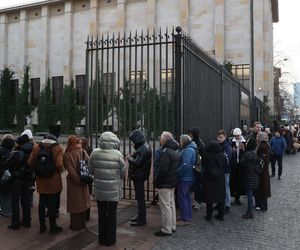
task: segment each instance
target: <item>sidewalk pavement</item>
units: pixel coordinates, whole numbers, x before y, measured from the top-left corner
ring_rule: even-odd
[[[69,215],[66,211],[66,173],[64,173],[63,180],[64,188],[61,195],[61,199],[60,216],[57,221],[57,224],[63,227],[63,232],[56,235],[49,235],[48,233],[41,235],[39,233],[38,208],[38,194],[35,192],[34,200],[34,204],[32,208],[32,225],[30,229],[21,227],[21,229],[16,231],[10,230],[6,227],[10,222],[10,218],[0,216],[0,249],[10,250],[11,249],[33,250],[38,249],[72,250],[83,249],[87,250],[94,249],[139,249],[143,250],[152,248],[159,239],[153,233],[159,229],[160,225],[160,214],[158,206],[148,206],[147,215],[148,225],[141,227],[130,227],[130,220],[136,213],[137,209],[135,201],[125,200],[121,200],[118,205],[118,217],[117,242],[115,246],[107,247],[99,246],[97,233],[98,231],[98,215],[96,202],[92,199],[91,217],[87,224],[86,229],[79,231],[73,231],[69,229]]]

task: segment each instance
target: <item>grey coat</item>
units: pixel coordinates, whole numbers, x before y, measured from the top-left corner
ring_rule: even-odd
[[[119,150],[119,140],[116,135],[110,132],[105,132],[100,136],[99,142],[100,148],[95,149],[92,153],[89,160],[89,167],[90,171],[94,176],[94,195],[97,201],[118,201],[122,198],[121,193],[122,182],[125,172],[125,163],[123,159],[123,156]]]

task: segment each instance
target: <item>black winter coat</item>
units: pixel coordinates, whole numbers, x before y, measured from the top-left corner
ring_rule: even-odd
[[[0,148],[0,178],[1,178],[3,174],[8,168],[7,164],[5,164],[5,162],[9,157],[11,152],[14,145],[14,141],[11,139],[7,139],[2,142]],[[0,185],[0,192],[2,193],[6,193],[8,192],[10,187],[10,183],[4,183]]]
[[[243,155],[240,162],[241,169],[242,173],[241,184],[242,187],[248,189],[256,189],[258,184],[258,175],[257,170],[256,172],[258,162],[257,157],[257,155],[255,151],[246,151]]]
[[[173,188],[176,186],[177,182],[177,171],[180,159],[179,149],[180,149],[179,145],[178,144],[175,140],[171,139],[169,139],[162,148],[162,153],[158,165],[157,173],[155,181],[155,187],[158,188]]]
[[[213,203],[224,202],[225,198],[225,177],[224,166],[227,162],[227,159],[221,151],[221,147],[218,142],[213,141],[208,144],[206,148],[206,152],[203,158],[203,163],[202,161],[204,167],[202,193],[203,191],[203,201],[207,203]],[[212,171],[214,168],[214,176],[212,176]]]
[[[131,132],[130,136],[130,140],[134,143],[134,147],[136,150],[132,156],[133,159],[129,159],[129,178],[134,181],[144,181],[148,179],[149,177],[151,167],[152,153],[151,149],[145,138],[143,134],[140,130],[135,130]]]

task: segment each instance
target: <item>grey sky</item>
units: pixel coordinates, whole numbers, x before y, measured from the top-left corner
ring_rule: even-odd
[[[279,23],[274,25],[274,64],[279,67],[282,67],[282,72],[290,72],[289,81],[293,82],[296,81],[300,82],[300,33],[298,30],[297,24],[299,24],[299,20],[300,0],[279,0]],[[0,0],[0,8],[21,4],[28,3],[37,2],[41,2],[41,0]],[[285,58],[289,59],[286,61],[281,61]]]

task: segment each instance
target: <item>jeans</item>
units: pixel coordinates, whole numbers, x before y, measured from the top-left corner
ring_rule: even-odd
[[[12,212],[11,205],[11,197],[10,192],[5,192],[1,193],[0,191],[0,201],[1,215],[6,216],[10,216]]]
[[[176,211],[174,193],[174,188],[158,188],[159,201],[159,205],[161,212],[161,231],[165,233],[171,234],[172,230],[176,230]]]
[[[191,192],[192,182],[180,182],[180,180],[177,184],[177,194],[180,211],[181,219],[184,221],[191,221],[192,219],[192,211]]]
[[[98,229],[99,233],[98,240],[100,244],[101,244],[108,245],[106,246],[112,245],[116,242],[117,222],[117,206],[118,202],[108,201],[97,201],[98,209]]]
[[[225,191],[226,189],[225,205],[227,207],[231,207],[231,200],[230,185],[230,173],[225,173]]]
[[[145,196],[144,185],[144,181],[133,181],[135,192],[135,197],[137,201],[138,207],[138,213],[137,222],[146,223],[146,211]]]
[[[253,207],[253,189],[248,189],[247,187],[246,192],[248,203],[248,211],[252,211]]]
[[[30,198],[28,194],[28,183],[27,183],[23,180],[17,178],[12,182],[11,191],[11,199],[12,215],[11,226],[15,227],[19,227],[21,222],[20,219],[20,205],[21,203],[22,211],[22,223],[26,225],[30,225],[31,223],[30,199]]]
[[[50,230],[56,226],[56,211],[58,194],[40,194],[39,197],[39,218],[40,226],[45,226],[45,209],[47,206],[49,216],[50,228]]]
[[[282,174],[282,163],[283,157],[282,155],[278,155],[272,154],[271,157],[271,161],[272,175],[275,175],[275,166],[277,160],[278,163],[278,176],[280,177]]]

